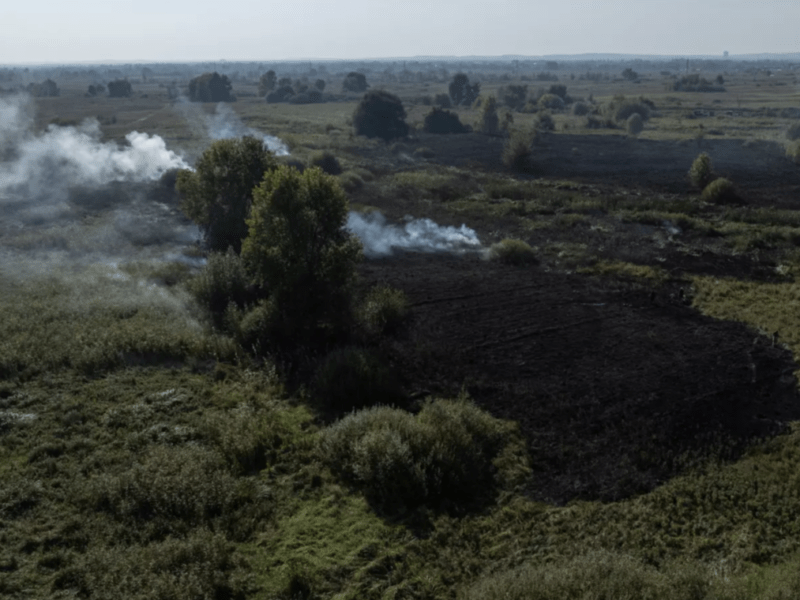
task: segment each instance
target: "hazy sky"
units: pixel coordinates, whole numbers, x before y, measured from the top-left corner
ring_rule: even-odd
[[[301,58],[371,58],[428,55],[533,55],[599,53],[672,54],[710,54],[787,53],[800,51],[800,0],[459,0],[214,0],[9,0],[0,6],[3,34],[0,38],[0,63],[76,62],[113,60],[182,61],[217,60],[271,60]]]

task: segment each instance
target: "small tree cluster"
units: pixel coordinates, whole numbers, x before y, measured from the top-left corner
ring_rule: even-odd
[[[44,82],[37,84],[33,83],[28,86],[28,92],[35,97],[56,97],[60,95],[60,91],[56,83],[50,79],[46,79]]]
[[[695,92],[726,92],[725,87],[719,83],[713,83],[702,77],[698,74],[691,74],[682,77],[673,82],[672,91]]]
[[[87,95],[92,97],[104,94],[106,90],[105,86],[101,84],[88,85]]]
[[[453,113],[449,111],[434,107],[424,120],[423,130],[427,133],[438,134],[458,134],[467,132],[467,128],[462,124],[457,114]]]
[[[408,134],[408,126],[405,121],[406,113],[401,101],[397,96],[382,90],[372,90],[365,94],[355,111],[353,118],[353,123],[356,134],[372,138],[377,137],[388,140],[404,137]]]
[[[526,85],[509,85],[501,87],[498,91],[498,96],[502,104],[513,110],[521,110],[525,104],[528,91]]]
[[[227,139],[215,141],[201,156],[196,165],[195,171],[184,170],[179,173],[176,188],[181,198],[183,211],[202,228],[208,246],[213,250],[224,252],[231,246],[237,254],[247,233],[246,219],[249,214],[253,190],[261,181],[265,173],[277,167],[273,156],[265,147],[262,141],[252,137],[244,137],[240,139]]]
[[[481,112],[477,127],[480,132],[491,135],[497,135],[500,131],[500,126],[499,117],[497,113],[497,99],[493,96],[487,96],[481,103]]]
[[[130,97],[132,94],[132,87],[129,81],[121,79],[116,79],[118,80],[110,81],[107,85],[108,93],[109,97]]]
[[[699,154],[693,162],[688,173],[689,179],[694,186],[700,190],[702,190],[714,179],[714,175],[712,163],[710,156],[706,152]]]
[[[532,164],[532,157],[533,153],[532,148],[535,134],[524,132],[515,132],[507,140],[503,150],[502,159],[504,164],[513,171],[522,173],[530,171]]]
[[[214,72],[208,72],[192,79],[189,84],[189,97],[192,102],[232,102],[237,99],[231,94],[232,85],[228,77]]]
[[[258,95],[261,97],[265,97],[269,93],[274,90],[277,82],[277,76],[275,70],[269,70],[260,77],[258,88]]]
[[[467,75],[463,73],[458,73],[453,78],[448,87],[449,95],[454,106],[458,106],[462,105],[469,106],[477,99],[480,93],[481,84],[478,82],[471,84]]]
[[[365,92],[369,86],[368,86],[365,74],[357,72],[349,72],[343,81],[342,87],[344,92],[351,92],[358,93]]]
[[[425,404],[417,415],[385,406],[369,408],[349,415],[322,432],[319,457],[344,479],[362,488],[372,504],[386,514],[396,514],[422,506],[459,511],[477,506],[494,495],[504,478],[512,481],[512,476],[499,467],[498,457],[518,439],[514,425],[494,418],[466,401],[437,400]],[[512,460],[507,463],[517,468],[520,464]]]

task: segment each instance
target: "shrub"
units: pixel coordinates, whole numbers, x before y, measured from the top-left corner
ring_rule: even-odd
[[[359,310],[359,317],[362,324],[369,334],[380,335],[393,332],[401,326],[408,316],[409,310],[409,303],[407,297],[402,291],[386,286],[376,286],[370,290],[364,299]]]
[[[39,84],[32,83],[27,88],[28,92],[35,97],[56,97],[60,95],[60,91],[56,83],[50,79],[46,79],[45,81]]]
[[[703,190],[701,195],[701,199],[707,202],[714,203],[735,202],[739,200],[734,184],[726,178],[717,178],[708,184]]]
[[[347,197],[334,177],[325,174],[318,168],[311,168],[301,173],[290,167],[280,167],[266,175],[261,185],[255,189],[251,215],[247,222],[249,233],[243,244],[242,257],[258,284],[268,287],[271,298],[278,313],[301,336],[317,329],[318,325],[342,325],[349,303],[349,287],[355,275],[356,262],[361,259],[361,243],[345,228],[347,216]]]
[[[502,156],[503,163],[511,170],[519,172],[526,172],[530,170],[532,166],[531,162],[532,156],[532,148],[534,137],[531,133],[519,132],[514,132],[508,139],[505,144]]]
[[[477,125],[478,131],[487,134],[493,135],[498,134],[500,130],[499,125],[499,118],[497,112],[497,102],[495,96],[487,96],[481,103],[481,112],[480,119]]]
[[[527,85],[509,85],[503,87],[498,90],[498,95],[502,103],[506,106],[514,110],[518,110],[524,106],[527,94]]]
[[[534,127],[536,131],[544,132],[553,131],[555,130],[555,123],[552,117],[552,115],[546,112],[542,112],[537,115],[534,121]]]
[[[355,171],[346,171],[339,176],[339,182],[343,189],[348,192],[351,193],[364,187],[365,183],[364,179]]]
[[[217,325],[221,325],[223,316],[231,301],[240,308],[244,306],[248,296],[249,281],[242,260],[230,247],[226,253],[210,252],[206,265],[189,283],[189,288],[193,295],[201,306],[208,310]]]
[[[642,131],[644,127],[644,123],[642,118],[639,113],[634,113],[626,120],[626,125],[627,133],[631,136],[636,136]]]
[[[328,151],[324,151],[313,156],[310,162],[311,166],[316,166],[329,175],[338,175],[342,173],[342,168],[337,158],[333,154]]]
[[[357,72],[349,72],[342,83],[343,91],[348,92],[360,93],[366,91],[369,86],[368,85],[364,74]]]
[[[514,427],[492,417],[466,401],[436,400],[425,404],[417,416],[390,407],[373,407],[349,415],[322,432],[320,443],[320,458],[346,480],[362,488],[370,501],[384,513],[395,513],[425,505],[435,509],[465,509],[476,505],[494,494],[498,483],[495,461],[514,436]]]
[[[448,88],[450,97],[454,106],[462,105],[469,106],[479,97],[481,84],[478,82],[470,84],[468,76],[463,73],[458,73],[453,78]]]
[[[572,114],[576,116],[583,116],[588,115],[591,110],[591,108],[587,103],[578,101],[574,104],[572,108]]]
[[[518,266],[538,263],[538,259],[532,247],[524,241],[517,239],[507,238],[490,246],[488,255],[491,260],[496,260],[503,263]]]
[[[649,106],[642,102],[623,101],[622,103],[612,107],[614,118],[617,122],[627,121],[633,114],[637,114],[641,117],[642,121],[647,121],[650,117],[651,112]]]
[[[698,92],[726,92],[725,87],[721,84],[716,85],[697,74],[692,74],[681,77],[674,82],[672,87],[673,91]]]
[[[444,109],[451,108],[452,105],[451,100],[449,95],[444,93],[440,93],[435,95],[434,100],[434,104],[439,107]]]
[[[232,85],[227,76],[214,72],[207,72],[190,80],[189,87],[189,97],[192,102],[231,102],[235,101],[235,97],[231,93]]]
[[[275,88],[277,81],[277,76],[274,70],[269,70],[260,77],[258,88],[258,96],[264,97]]]
[[[404,398],[398,381],[387,367],[376,357],[366,350],[355,347],[343,347],[335,350],[326,356],[317,369],[312,383],[313,393],[316,399],[326,407],[336,411],[350,411],[355,408],[361,408],[378,404],[391,405],[403,402]]]
[[[554,94],[545,94],[539,99],[538,103],[541,108],[557,110],[564,108],[564,101],[561,97]]]
[[[132,85],[126,80],[117,79],[119,80],[110,81],[107,86],[109,97],[130,97],[132,94]]]
[[[787,157],[797,164],[800,164],[800,143],[796,143],[788,146],[786,152]]]
[[[465,133],[467,130],[460,121],[458,115],[449,111],[435,107],[426,116],[424,122],[423,129],[426,133],[439,134],[454,134]]]
[[[704,190],[709,183],[714,179],[713,172],[712,162],[708,154],[702,152],[693,162],[688,173],[689,178],[692,184],[699,189]]]
[[[363,135],[370,138],[377,137],[387,140],[404,137],[408,134],[408,126],[405,121],[406,113],[401,101],[398,97],[388,92],[380,90],[373,90],[364,95],[353,116],[353,124],[357,135]]]
[[[794,141],[800,139],[800,123],[794,123],[787,129],[786,136],[787,140]]]
[[[194,173],[185,169],[178,174],[176,188],[182,200],[182,208],[186,215],[197,223],[203,231],[206,242],[212,250],[225,252],[230,245],[238,254],[247,231],[246,219],[249,213],[253,190],[261,181],[265,173],[275,168],[277,164],[274,157],[261,141],[253,137],[245,137],[238,139],[216,140],[205,150],[196,164]]]
[[[285,102],[289,100],[295,93],[294,89],[290,85],[286,85],[280,87],[274,91],[266,95],[266,101],[269,103],[276,103]]]

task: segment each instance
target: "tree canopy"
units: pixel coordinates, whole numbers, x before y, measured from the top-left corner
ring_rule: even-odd
[[[371,90],[365,94],[355,111],[353,118],[353,122],[356,134],[368,137],[378,137],[388,140],[406,136],[408,132],[408,126],[405,121],[406,113],[401,101],[397,96],[382,90]]]
[[[235,96],[231,95],[232,85],[227,76],[218,74],[217,72],[208,72],[192,79],[189,84],[189,96],[191,101],[196,102],[231,102],[236,100]]]

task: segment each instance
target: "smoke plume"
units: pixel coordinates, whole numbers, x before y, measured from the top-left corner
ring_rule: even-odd
[[[188,101],[184,98],[175,104],[176,108],[192,126],[201,123],[202,129],[201,134],[212,140],[250,136],[263,140],[264,145],[277,156],[284,156],[289,155],[288,148],[284,142],[278,138],[264,133],[245,125],[229,105],[223,102],[217,103],[214,114],[207,114],[196,104]]]
[[[376,258],[390,255],[396,250],[423,252],[459,252],[480,250],[481,244],[475,231],[463,224],[459,227],[441,226],[429,219],[414,219],[407,217],[403,226],[387,224],[384,216],[378,211],[365,214],[350,211],[346,227],[361,240],[364,247],[364,254],[369,258]]]

